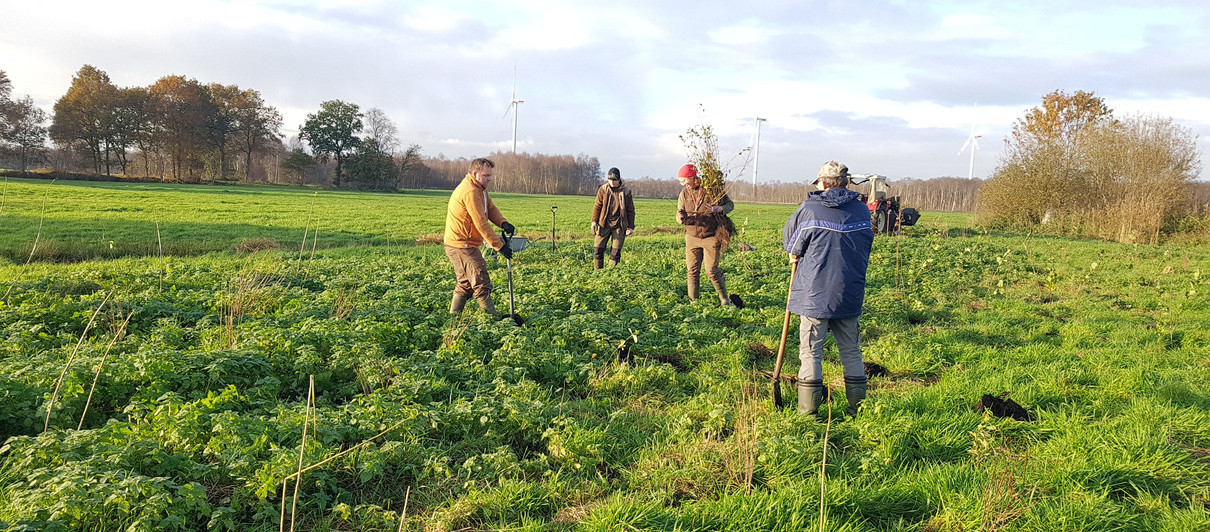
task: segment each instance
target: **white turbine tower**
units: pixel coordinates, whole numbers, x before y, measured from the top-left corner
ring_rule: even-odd
[[[973,133],[973,124],[972,124],[969,136],[957,155],[961,156],[962,152],[966,150],[968,146],[971,148],[970,153],[970,164],[968,172],[968,179],[973,178],[973,160],[975,151],[979,149],[977,139],[982,137]]]
[[[509,105],[504,114],[506,118],[510,111],[513,113],[513,154],[516,155],[517,139],[517,117],[518,105],[525,102],[521,100],[516,99],[516,70],[514,70],[514,80],[511,100]]]
[[[757,182],[757,174],[759,163],[760,126],[761,122],[765,122],[766,118],[755,117],[754,121],[756,128],[754,145],[755,153],[753,171],[753,197],[755,201]]]

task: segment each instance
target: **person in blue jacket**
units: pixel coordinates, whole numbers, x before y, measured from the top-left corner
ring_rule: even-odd
[[[799,413],[816,414],[823,399],[822,357],[827,333],[833,334],[844,370],[845,394],[848,402],[847,413],[854,416],[866,395],[867,384],[860,346],[859,318],[863,308],[867,270],[873,239],[870,212],[858,193],[847,189],[850,174],[846,165],[830,160],[821,167],[813,184],[818,189],[811,192],[785,224],[783,247],[797,267],[791,286],[787,310],[800,316],[800,369],[798,375]]]

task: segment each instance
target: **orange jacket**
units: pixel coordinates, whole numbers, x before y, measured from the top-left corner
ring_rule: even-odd
[[[487,240],[493,249],[500,250],[504,244],[501,238],[496,235],[489,222],[498,226],[506,221],[483,187],[478,184],[469,172],[460,184],[456,187],[449,200],[443,241],[446,246],[461,248],[479,247]]]

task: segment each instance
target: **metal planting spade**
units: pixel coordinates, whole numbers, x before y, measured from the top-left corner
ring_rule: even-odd
[[[509,307],[509,316],[518,327],[524,325],[524,320],[520,315],[515,312],[513,272],[511,261],[511,257],[506,257],[506,261],[508,277]],[[513,253],[522,251],[530,246],[531,242],[527,239],[523,237],[518,238],[508,235],[502,230],[500,234],[504,242],[504,245],[510,247]]]

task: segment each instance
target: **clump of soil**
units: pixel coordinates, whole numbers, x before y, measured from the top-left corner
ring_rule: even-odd
[[[749,350],[758,357],[773,357],[777,354],[773,349],[760,342],[752,342],[747,346]]]
[[[999,397],[988,394],[984,394],[979,402],[975,405],[975,410],[979,412],[990,411],[992,415],[1003,418],[1010,417],[1018,421],[1031,421],[1035,420],[1035,416],[1013,400],[1008,398],[1000,399],[1009,393],[1004,391]]]
[[[873,362],[864,362],[865,373],[867,377],[878,377],[887,376],[889,373],[886,367]]]

